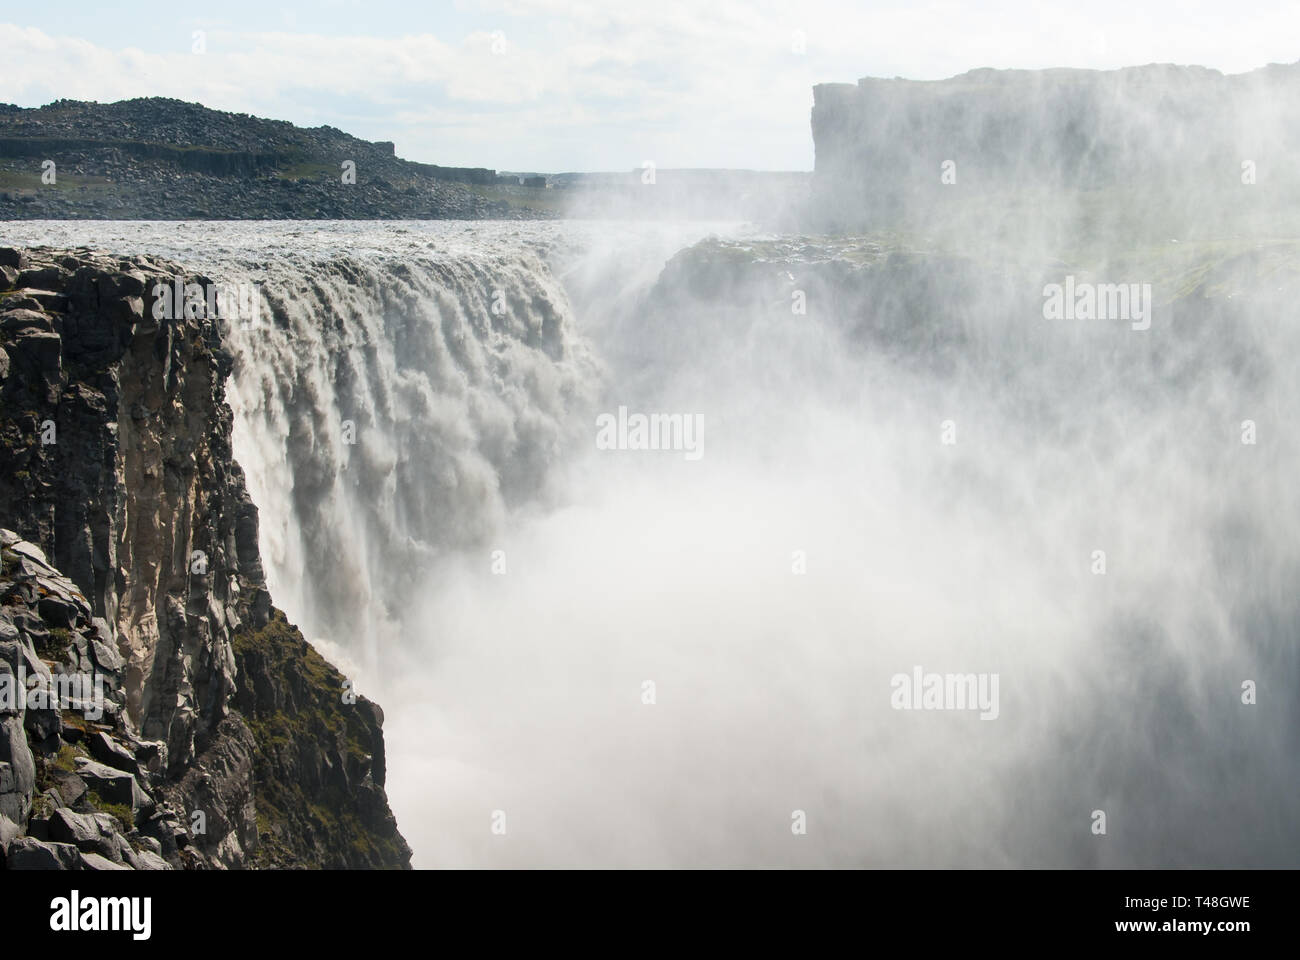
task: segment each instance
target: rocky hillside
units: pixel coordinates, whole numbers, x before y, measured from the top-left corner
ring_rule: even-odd
[[[258,550],[258,516],[230,447],[231,413],[223,394],[232,359],[223,345],[222,321],[156,309],[155,284],[207,283],[172,263],[75,251],[0,249],[0,632],[0,849],[7,867],[406,867],[411,857],[384,798],[382,712],[356,695],[270,604]]]
[[[106,104],[61,100],[32,110],[0,104],[0,219],[421,219],[549,216],[543,206],[526,202],[539,192],[521,189],[514,178],[500,178],[490,169],[445,167],[398,159],[392,142],[367,142],[328,126],[311,129],[164,98],[143,98]],[[343,183],[345,161],[355,164],[355,182]]]

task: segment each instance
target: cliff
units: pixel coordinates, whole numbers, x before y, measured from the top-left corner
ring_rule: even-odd
[[[0,844],[8,867],[405,867],[411,858],[384,798],[382,712],[364,698],[350,695],[344,681],[270,605],[258,548],[258,516],[230,447],[232,416],[223,392],[233,359],[223,344],[222,321],[155,308],[155,285],[207,281],[172,263],[75,251],[0,249],[0,522],[4,564],[0,579]]]
[[[1300,63],[1229,76],[1207,68],[1154,65],[1113,70],[977,70],[942,81],[864,78],[853,84],[816,85],[811,121],[815,145],[814,212],[822,224],[851,229],[942,224],[965,215],[986,232],[992,220],[1096,217],[1137,232],[1150,224],[1155,236],[1199,225],[1217,231],[1300,206],[1300,176],[1291,160],[1300,142]]]

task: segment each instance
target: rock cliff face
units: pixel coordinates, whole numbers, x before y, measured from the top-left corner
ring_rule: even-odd
[[[411,857],[383,797],[382,713],[372,703],[349,694],[342,679],[270,605],[258,549],[258,516],[230,447],[231,415],[223,389],[232,365],[219,322],[199,310],[164,309],[155,296],[158,284],[207,283],[171,263],[90,253],[0,249],[0,483],[4,567],[0,580],[0,668],[11,690],[87,681],[103,688],[102,714],[74,697],[50,705],[27,692],[0,704],[0,824],[8,866],[103,865],[201,867],[278,866],[403,867]]]
[[[1181,223],[1206,216],[1205,196],[1226,194],[1231,214],[1241,216],[1243,204],[1295,206],[1300,180],[1290,159],[1300,144],[1300,67],[1299,63],[1230,76],[1206,68],[1153,65],[1110,71],[1059,69],[1037,71],[980,69],[939,82],[863,78],[855,84],[824,84],[814,87],[815,207],[823,222],[854,228],[923,222],[952,213],[954,205],[979,194],[984,232],[993,215],[1036,216],[1059,209],[1067,196],[1090,206],[1136,204]]]

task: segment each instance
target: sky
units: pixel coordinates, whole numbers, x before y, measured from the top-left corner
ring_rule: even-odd
[[[10,4],[0,15],[0,101],[33,107],[59,98],[110,101],[140,96],[166,96],[309,126],[330,125],[369,140],[394,140],[399,156],[424,162],[542,172],[628,170],[643,166],[811,170],[814,159],[809,123],[813,84],[874,76],[940,79],[977,68],[1118,67],[1156,62],[1198,64],[1233,73],[1300,59],[1300,5],[1291,0],[1247,4],[1190,0],[1055,2],[1048,0],[915,1],[745,0],[461,0],[410,4],[393,0],[338,0],[289,4],[244,1],[106,3]]]

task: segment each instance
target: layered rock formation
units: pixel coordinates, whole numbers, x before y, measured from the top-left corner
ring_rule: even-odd
[[[1176,229],[1202,221],[1235,223],[1283,204],[1294,208],[1300,195],[1300,178],[1291,162],[1300,143],[1300,67],[1299,63],[1230,76],[1206,68],[1153,65],[1115,70],[977,70],[939,82],[863,78],[855,84],[832,83],[815,86],[811,126],[816,148],[815,210],[822,223],[856,229],[931,223],[951,216],[956,205],[979,199],[969,212],[987,233],[990,218],[1072,216],[1080,203],[1093,212],[1137,206],[1143,215],[1119,221],[1161,219]]]
[[[71,842],[76,851],[136,867],[125,847],[152,854],[173,866],[406,866],[410,856],[383,797],[382,713],[349,691],[343,681],[271,607],[258,550],[258,518],[230,449],[231,415],[223,389],[233,361],[223,345],[222,322],[195,311],[160,309],[155,293],[178,277],[206,285],[174,264],[94,253],[0,250],[0,497],[5,569],[0,584],[0,657],[12,676],[101,678],[103,714],[77,703],[37,710],[28,696],[9,706],[0,751],[0,810],[10,866],[87,865],[68,851],[39,845]],[[121,829],[95,816],[107,806]],[[308,795],[318,808],[301,809]]]

